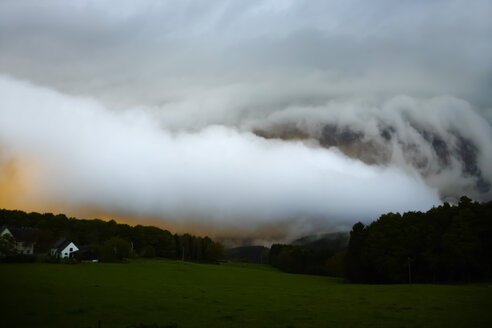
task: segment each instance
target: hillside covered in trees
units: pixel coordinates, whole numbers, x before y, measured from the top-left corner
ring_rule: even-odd
[[[420,283],[492,281],[492,202],[483,203],[473,202],[468,197],[462,197],[456,206],[445,203],[426,212],[387,213],[368,225],[358,222],[353,226],[347,248],[340,249],[340,243],[324,243],[321,248],[319,243],[300,245],[272,245],[270,252],[270,264],[286,272],[297,273],[317,274],[344,277],[350,282],[369,283],[403,283],[416,282]]]
[[[58,238],[63,237],[69,239],[79,245],[86,245],[92,248],[102,260],[112,261],[131,256],[152,257],[159,257],[175,259],[182,259],[192,261],[214,261],[224,256],[223,246],[208,237],[199,237],[188,234],[179,235],[153,226],[119,224],[113,220],[105,221],[99,219],[87,220],[83,219],[69,218],[62,214],[54,215],[50,213],[28,213],[17,210],[0,209],[0,226],[36,228],[31,238],[35,245],[35,253],[47,253]],[[114,254],[114,249],[118,249],[118,255]]]
[[[295,240],[290,245],[280,244],[276,244],[272,245],[269,255],[270,264],[284,271],[291,273],[313,274],[335,276],[343,276],[344,272],[344,257],[349,238],[348,233],[339,232],[312,236],[308,236]]]
[[[284,271],[292,273],[315,274],[345,277],[349,282],[368,283],[415,283],[492,281],[492,202],[483,203],[473,202],[468,197],[462,197],[458,205],[453,206],[447,203],[426,212],[387,213],[368,225],[358,222],[353,227],[347,244],[347,235],[343,233],[327,234],[315,239],[308,238],[300,239],[289,245],[274,244],[269,250],[262,246],[239,247],[227,250],[227,257],[234,260],[262,263],[267,260],[272,265]],[[197,237],[189,234],[179,235],[151,226],[119,224],[114,221],[90,220],[80,220],[62,215],[27,213],[20,211],[0,210],[0,225],[36,228],[33,237],[38,253],[47,252],[57,238],[66,237],[81,245],[89,245],[102,260],[117,260],[127,256],[158,257],[211,262],[225,257],[223,246],[207,237]],[[114,258],[114,251],[117,247],[121,258]]]
[[[492,202],[482,203],[474,202],[463,196],[457,206],[452,206],[447,203],[423,213],[419,212],[393,213],[384,214],[377,220],[366,226],[360,222],[354,225],[351,233],[345,261],[346,265],[346,275],[349,280],[355,282],[385,283],[424,282],[468,282],[492,279]]]

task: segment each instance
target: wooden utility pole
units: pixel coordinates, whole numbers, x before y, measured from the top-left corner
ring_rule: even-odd
[[[409,256],[407,260],[408,262],[408,268],[409,284],[413,283],[412,282],[411,273],[411,259]]]

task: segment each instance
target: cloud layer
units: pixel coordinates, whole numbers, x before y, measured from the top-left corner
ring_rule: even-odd
[[[450,94],[489,108],[491,103],[492,46],[490,42],[492,3],[487,0],[476,0],[472,4],[458,0],[410,1],[398,2],[377,0],[368,4],[361,0],[343,1],[216,1],[212,4],[207,1],[79,1],[75,4],[57,0],[37,1],[28,0],[4,1],[0,2],[0,37],[2,44],[0,55],[0,71],[58,89],[71,94],[80,94],[98,98],[113,108],[146,104],[160,106],[178,101],[213,102],[208,94],[234,97],[239,93],[244,98],[236,103],[231,98],[226,110],[261,108],[267,111],[291,102],[325,100],[337,96],[393,96],[399,93],[422,97]],[[232,94],[223,94],[224,90],[233,90]]]
[[[353,220],[373,217],[382,212],[428,208],[438,202],[437,194],[417,176],[408,176],[398,169],[368,166],[359,161],[350,159],[338,152],[309,146],[304,143],[266,140],[253,134],[222,126],[210,126],[196,133],[183,132],[173,133],[161,129],[149,115],[142,111],[130,111],[123,114],[110,112],[98,103],[85,99],[74,99],[52,91],[8,79],[2,78],[0,82],[2,113],[0,117],[0,139],[4,140],[3,159],[32,159],[39,164],[32,173],[35,178],[26,197],[18,200],[18,204],[29,206],[30,199],[51,203],[98,208],[111,212],[155,216],[172,219],[208,220],[222,227],[240,227],[303,218],[327,220],[332,224],[350,224]]]
[[[350,225],[357,220],[372,219],[387,211],[425,210],[444,199],[454,199],[463,193],[480,200],[491,199],[492,89],[492,3],[488,1],[362,1],[179,1],[60,1],[0,0],[0,126],[1,206],[70,211],[87,208],[134,217],[152,217],[166,222],[185,223],[255,232],[260,226],[305,232]]]

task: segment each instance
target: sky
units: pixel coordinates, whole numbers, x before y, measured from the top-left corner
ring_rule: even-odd
[[[0,207],[59,212],[82,217],[105,216],[133,223],[149,222],[181,232],[282,241],[317,232],[348,230],[357,221],[369,222],[384,213],[427,209],[466,195],[480,201],[492,200],[492,92],[492,1],[260,1],[53,1],[0,0]]]

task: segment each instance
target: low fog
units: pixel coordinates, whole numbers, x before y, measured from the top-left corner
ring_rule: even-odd
[[[6,1],[0,1],[0,207],[28,210],[64,212],[70,215],[105,215],[133,223],[148,222],[182,231],[267,240],[287,240],[315,232],[349,229],[357,220],[368,222],[389,211],[426,210],[445,201],[455,202],[462,194],[481,201],[492,199],[492,126],[492,43],[492,6],[490,1],[417,1],[409,2],[375,1],[370,4],[362,1],[215,1],[80,1],[75,4],[59,1]]]

